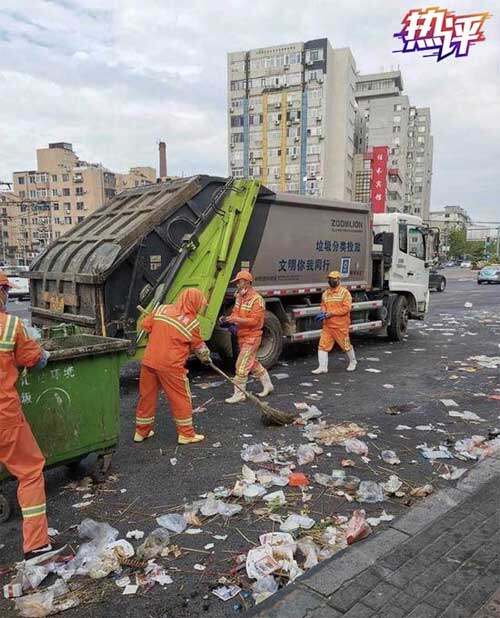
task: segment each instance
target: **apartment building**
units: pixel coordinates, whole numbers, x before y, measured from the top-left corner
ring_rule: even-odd
[[[400,211],[418,215],[424,218],[428,217],[431,190],[433,141],[431,133],[430,109],[412,107],[409,98],[403,91],[403,82],[400,70],[358,76],[356,84],[356,98],[358,109],[355,125],[356,129],[355,135],[356,151],[361,153],[378,146],[389,146],[389,167],[401,181],[401,185],[397,182],[388,187],[387,211]]]
[[[327,38],[308,41],[262,48],[228,54],[228,162],[229,174],[235,177],[247,177],[259,179],[272,190],[352,200],[352,174],[354,143],[356,65],[350,49],[333,49]]]
[[[373,148],[368,148],[362,153],[358,153],[354,155],[353,168],[353,200],[368,203],[372,202],[375,175],[374,172],[374,167],[376,163],[373,156]],[[402,200],[403,188],[402,179],[398,168],[387,166],[384,182],[380,183],[380,187],[375,187],[377,190],[382,191],[381,200],[384,206],[393,211],[393,204]]]
[[[156,173],[153,167],[131,167],[129,174],[116,174],[99,163],[91,163],[81,160],[73,150],[72,144],[65,142],[57,142],[36,150],[37,169],[13,172],[13,192],[20,200],[13,203],[9,217],[13,222],[10,226],[8,242],[11,260],[21,263],[28,263],[53,240],[58,238],[76,224],[80,223],[91,213],[104,204],[118,192],[127,188],[156,181]]]
[[[457,229],[461,229],[465,231],[471,224],[471,219],[466,210],[462,207],[458,205],[447,205],[442,209],[429,212],[428,221],[431,227],[439,228],[440,234],[440,244],[443,252],[447,252],[449,246],[450,232]]]

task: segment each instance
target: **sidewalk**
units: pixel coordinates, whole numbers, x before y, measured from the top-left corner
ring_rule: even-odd
[[[356,544],[323,563],[251,611],[248,615],[263,618],[435,618],[500,618],[500,453],[481,462],[455,487],[440,491],[413,508],[384,531]]]

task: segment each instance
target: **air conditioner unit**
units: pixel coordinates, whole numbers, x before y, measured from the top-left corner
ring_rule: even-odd
[[[275,173],[274,176],[275,179],[279,179],[280,178],[280,174],[279,173]]]
[[[311,66],[315,63],[311,60],[309,60],[305,62],[306,66]]]
[[[286,174],[285,179],[287,180],[291,180],[291,174]]]
[[[288,101],[287,104],[290,108],[291,107],[293,106],[293,101]]]
[[[249,108],[249,110],[254,110],[254,105],[250,105]]]
[[[297,135],[294,139],[295,142],[299,142],[300,140],[300,139]]]
[[[322,181],[323,179],[323,177],[322,176],[318,176],[315,178],[319,181]]]
[[[323,140],[324,138],[324,136],[322,135],[318,135],[319,140]]]
[[[300,124],[300,119],[298,118],[294,118],[293,121],[294,124]]]
[[[231,150],[233,150],[235,147],[235,145],[233,144],[230,145]]]
[[[283,70],[287,71],[288,69],[289,71],[289,67],[288,65],[284,65]]]
[[[312,178],[316,178],[316,172],[312,171],[309,173],[309,177]]]
[[[275,125],[278,126],[280,125],[280,121],[279,120],[275,120]]]
[[[291,126],[291,122],[289,119],[286,124],[288,125],[286,126]]]
[[[317,80],[317,82],[321,84],[322,82],[323,84],[324,79],[322,77],[318,77]]]
[[[281,105],[281,103],[277,102],[278,103],[274,103],[274,108],[276,109],[280,109]]]
[[[232,107],[231,106],[229,110],[231,114],[232,113],[234,112],[234,108]]]
[[[297,155],[293,154],[295,155],[291,155],[291,159],[295,160],[296,158],[297,160]]]
[[[322,121],[322,116],[320,115],[318,115],[316,119],[319,123],[320,122]]]

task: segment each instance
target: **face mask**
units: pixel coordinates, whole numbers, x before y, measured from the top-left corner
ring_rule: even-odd
[[[335,288],[338,287],[339,283],[337,280],[329,280],[329,284],[331,288]]]

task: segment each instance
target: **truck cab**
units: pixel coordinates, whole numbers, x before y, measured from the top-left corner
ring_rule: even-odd
[[[407,301],[407,310],[410,318],[422,319],[428,311],[430,298],[428,288],[432,246],[431,238],[432,232],[424,225],[419,217],[402,213],[379,213],[373,215],[373,223],[375,250],[380,243],[384,259],[384,288],[389,291],[405,297]]]

